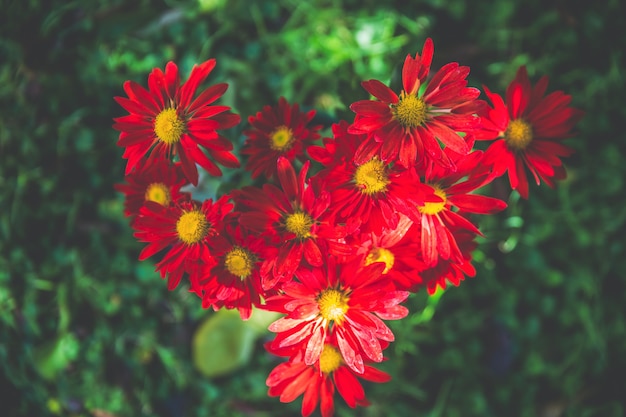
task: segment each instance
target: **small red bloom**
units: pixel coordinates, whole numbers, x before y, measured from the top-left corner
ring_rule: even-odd
[[[314,178],[319,179],[323,188],[330,191],[332,203],[330,207],[336,222],[345,224],[350,231],[360,227],[362,232],[373,232],[379,235],[384,228],[396,229],[400,213],[408,215],[413,212],[417,213],[416,205],[420,205],[427,201],[440,201],[434,195],[431,188],[423,185],[413,169],[406,169],[391,162],[384,162],[377,155],[361,164],[354,163],[354,153],[358,144],[355,140],[356,136],[344,131],[341,125],[336,125],[332,131],[339,135],[333,140],[325,140],[326,150],[310,147],[318,157],[323,159],[327,168],[319,172]]]
[[[442,67],[433,77],[422,92],[420,88],[429,74],[434,50],[433,42],[429,37],[423,46],[422,55],[416,54],[415,58],[407,55],[402,72],[403,91],[397,94],[378,80],[370,80],[362,83],[363,87],[378,100],[364,100],[353,103],[350,107],[356,114],[354,122],[348,130],[352,133],[367,133],[368,137],[357,150],[355,157],[356,164],[361,164],[377,156],[383,161],[397,161],[405,167],[411,167],[425,159],[434,161],[448,167],[450,162],[442,151],[440,143],[460,154],[467,154],[472,146],[471,132],[478,126],[479,119],[475,114],[479,103],[475,100],[480,94],[480,90],[466,86],[469,67],[461,66],[457,63],[450,63]],[[466,134],[461,136],[459,132]]]
[[[232,143],[215,131],[229,128],[239,123],[240,117],[229,112],[229,106],[216,106],[210,105],[226,91],[227,83],[217,84],[203,91],[197,98],[193,99],[198,87],[206,78],[215,66],[215,60],[211,59],[199,65],[194,65],[188,80],[181,85],[178,67],[172,62],[167,63],[164,74],[159,68],[154,68],[148,79],[149,91],[134,81],[126,81],[123,86],[128,97],[115,97],[116,101],[131,114],[115,119],[113,127],[120,131],[118,146],[126,147],[123,157],[127,159],[126,175],[147,155],[151,158],[170,159],[174,154],[179,157],[184,174],[192,184],[197,185],[198,179],[197,163],[213,176],[221,176],[221,171],[215,162],[228,167],[239,167],[239,160],[229,152],[233,149]],[[197,146],[204,147],[215,163]]]
[[[301,355],[277,366],[270,373],[266,381],[268,388],[268,395],[274,397],[279,396],[281,402],[291,402],[304,393],[301,411],[303,417],[311,415],[319,403],[322,417],[331,417],[334,413],[334,399],[335,387],[350,408],[369,405],[363,387],[358,378],[373,382],[380,383],[388,382],[391,378],[388,374],[368,365],[363,365],[363,372],[357,373],[346,366],[340,351],[335,343],[326,343],[323,347],[320,357],[313,365],[308,365],[302,360]],[[270,352],[274,353],[271,348],[267,348]]]
[[[418,228],[407,216],[401,215],[396,229],[384,229],[380,235],[373,233],[361,233],[354,239],[358,248],[355,254],[364,256],[366,265],[376,262],[383,262],[385,266],[382,277],[391,280],[399,290],[409,290],[417,282],[422,282],[419,273],[427,267],[418,255],[420,251]]]
[[[394,341],[394,336],[390,329],[384,324],[383,320],[399,319],[407,315],[408,310],[399,304],[409,296],[408,292],[396,291],[391,281],[380,278],[386,264],[378,262],[362,267],[362,257],[348,264],[337,264],[334,258],[326,256],[324,266],[308,269],[300,268],[295,275],[298,281],[285,282],[282,287],[283,293],[267,299],[265,309],[285,313],[286,316],[272,323],[268,329],[278,334],[272,343],[273,348],[278,349],[294,345],[304,352],[304,362],[308,365],[314,364],[319,358],[327,337],[332,329],[346,364],[356,372],[360,373],[364,371],[364,359],[378,362],[382,361],[382,343]]]
[[[477,139],[494,140],[486,152],[484,162],[493,166],[494,176],[503,175],[507,170],[511,188],[517,190],[523,198],[528,198],[528,181],[524,165],[531,172],[538,186],[541,179],[550,187],[554,187],[554,180],[565,179],[566,173],[560,158],[571,155],[572,149],[562,144],[562,140],[571,136],[573,128],[583,115],[583,112],[570,106],[571,96],[558,91],[545,95],[548,83],[548,76],[543,76],[534,87],[530,83],[526,69],[523,65],[518,70],[515,78],[508,87],[506,93],[506,102],[497,94],[484,87],[485,93],[493,104],[493,108],[488,107],[480,113],[483,119],[483,130],[475,135]]]
[[[440,259],[456,262],[463,262],[463,256],[456,242],[455,234],[463,230],[482,235],[477,227],[466,218],[458,212],[452,210],[453,206],[465,213],[491,214],[502,210],[506,207],[506,203],[494,198],[470,193],[486,183],[487,171],[480,166],[483,155],[481,151],[475,151],[467,155],[456,154],[445,148],[444,153],[454,166],[455,170],[431,163],[420,173],[424,178],[424,183],[432,187],[436,195],[441,198],[440,202],[430,202],[418,207],[419,215],[415,220],[421,227],[421,243],[422,259],[428,267],[435,266]]]
[[[212,307],[216,310],[223,307],[229,309],[237,308],[243,320],[248,320],[252,313],[253,306],[261,307],[261,299],[271,294],[264,291],[261,284],[260,267],[267,252],[273,250],[267,247],[265,240],[249,233],[237,224],[236,213],[225,221],[226,225],[220,232],[220,236],[216,240],[213,254],[215,262],[197,270],[198,274],[190,277],[192,284],[192,290],[202,297],[203,308]]]
[[[281,96],[277,106],[264,106],[261,112],[249,117],[249,122],[252,128],[243,132],[248,137],[241,151],[242,155],[250,155],[245,168],[250,171],[253,179],[263,174],[267,178],[275,177],[276,173],[276,163],[279,157],[282,156],[293,162],[296,158],[304,162],[304,148],[320,137],[317,131],[322,127],[318,125],[309,125],[315,114],[315,111],[301,112],[298,104],[291,105]]]
[[[168,289],[172,290],[177,286],[186,270],[186,263],[198,262],[211,263],[213,258],[214,243],[223,219],[233,206],[227,202],[230,196],[224,196],[214,203],[210,199],[205,201],[202,205],[194,201],[182,201],[173,207],[166,207],[148,200],[140,210],[140,214],[134,222],[133,227],[136,231],[134,235],[137,239],[148,244],[141,252],[139,256],[140,262],[163,250],[167,249],[161,260],[156,266],[156,270],[160,272],[163,278],[168,274]]]
[[[233,194],[238,210],[242,211],[240,218],[241,224],[268,238],[269,243],[279,248],[275,255],[266,259],[261,270],[264,290],[269,290],[280,282],[291,279],[303,259],[311,266],[321,266],[323,262],[320,246],[333,252],[339,250],[344,246],[337,241],[345,235],[339,229],[325,219],[330,203],[330,194],[308,184],[306,178],[310,163],[306,162],[297,176],[290,162],[284,157],[280,156],[277,165],[277,172],[280,188],[272,184],[264,184],[263,188],[245,187]]]
[[[180,163],[172,164],[167,160],[159,159],[148,165],[144,165],[135,169],[124,178],[127,183],[115,184],[115,189],[125,194],[124,209],[125,215],[133,218],[139,214],[140,208],[144,205],[145,201],[152,201],[167,207],[175,203],[182,198],[189,199],[191,194],[180,192],[180,188],[188,183],[182,172]]]

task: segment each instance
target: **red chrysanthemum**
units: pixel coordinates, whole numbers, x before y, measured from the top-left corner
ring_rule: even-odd
[[[427,266],[432,267],[441,259],[459,263],[463,261],[463,256],[456,242],[455,234],[463,230],[482,235],[477,227],[465,217],[451,208],[455,207],[465,213],[491,214],[502,210],[506,207],[506,203],[494,198],[470,193],[484,185],[487,179],[487,171],[480,166],[483,155],[481,151],[475,151],[467,155],[459,155],[447,149],[443,149],[446,156],[455,165],[454,169],[431,163],[420,173],[425,184],[433,187],[435,194],[441,198],[440,202],[428,202],[422,206],[418,207],[419,215],[415,220],[421,227],[421,243],[422,259]]]
[[[271,244],[278,248],[276,255],[266,259],[261,270],[264,290],[269,290],[284,280],[290,280],[304,258],[310,266],[322,266],[323,260],[319,244],[333,253],[344,246],[338,240],[345,236],[339,228],[325,220],[330,203],[330,194],[308,184],[306,178],[310,163],[306,162],[297,177],[295,170],[288,159],[280,156],[277,165],[277,176],[280,183],[280,188],[272,184],[264,184],[263,188],[245,187],[233,194],[238,210],[242,212],[240,218],[241,224],[266,237]],[[346,253],[347,248],[341,252]]]
[[[486,95],[493,104],[493,108],[488,108],[480,113],[483,119],[483,130],[476,135],[476,139],[495,140],[486,151],[484,162],[493,166],[495,176],[503,175],[507,170],[511,188],[517,190],[523,198],[528,198],[528,181],[524,165],[531,172],[538,186],[541,179],[550,187],[554,187],[554,181],[567,177],[560,158],[571,155],[572,149],[562,144],[562,140],[571,136],[573,128],[583,115],[583,112],[570,106],[571,96],[558,91],[545,95],[548,83],[548,76],[543,76],[534,87],[530,83],[526,69],[523,65],[518,70],[515,78],[509,85],[506,92],[506,104],[500,95],[491,92],[488,88],[484,87]]]
[[[391,162],[384,163],[377,155],[361,164],[354,163],[354,154],[359,144],[356,140],[356,136],[345,131],[345,125],[338,124],[333,127],[333,133],[337,134],[334,140],[325,141],[326,148],[308,148],[325,162],[326,168],[318,173],[314,178],[322,182],[322,187],[330,191],[332,203],[330,207],[336,222],[348,225],[347,229],[352,231],[359,227],[365,232],[373,231],[379,235],[384,228],[396,229],[400,213],[407,214],[417,212],[416,205],[421,205],[428,201],[440,201],[434,195],[429,187],[424,187],[413,169],[406,169]]]
[[[261,307],[261,299],[273,293],[268,293],[262,289],[260,274],[260,267],[268,251],[272,251],[272,247],[268,247],[264,239],[249,233],[237,224],[236,213],[226,220],[226,226],[220,231],[220,235],[216,242],[213,254],[215,262],[197,270],[198,275],[192,274],[192,291],[196,292],[202,299],[203,308],[213,307],[216,311],[220,308],[238,309],[242,320],[248,320],[252,313],[253,306]]]
[[[191,195],[188,193],[180,192],[181,187],[188,183],[182,172],[180,163],[171,164],[169,160],[159,159],[148,165],[139,166],[125,177],[125,183],[115,184],[115,189],[124,194],[125,198],[124,203],[124,214],[133,218],[139,214],[140,208],[144,205],[145,201],[152,201],[167,207],[175,203],[182,198],[188,199]]]
[[[386,264],[378,262],[362,267],[362,257],[348,264],[337,264],[333,257],[326,257],[324,266],[308,269],[300,268],[295,275],[297,281],[284,282],[281,294],[268,298],[264,308],[286,314],[286,316],[272,323],[269,329],[277,334],[271,346],[277,349],[295,345],[304,352],[304,362],[308,365],[314,364],[319,358],[328,334],[332,330],[346,364],[356,372],[360,373],[364,371],[364,360],[379,362],[383,360],[381,342],[390,342],[394,340],[393,332],[382,321],[405,317],[409,310],[399,304],[409,296],[408,292],[396,291],[391,281],[380,278]]]
[[[304,148],[320,137],[317,131],[322,127],[318,125],[309,125],[315,114],[315,110],[311,110],[305,113],[300,111],[298,104],[290,105],[285,98],[281,97],[277,106],[266,106],[254,116],[250,116],[248,120],[252,128],[244,131],[247,138],[242,149],[241,154],[250,156],[244,167],[251,172],[251,177],[255,178],[263,174],[267,179],[276,176],[276,162],[281,155],[291,161],[295,159],[304,160]]]
[[[218,230],[225,217],[232,209],[232,204],[228,203],[229,196],[225,196],[214,202],[209,199],[200,204],[194,201],[182,201],[173,207],[166,207],[148,200],[140,210],[140,214],[132,225],[135,230],[134,236],[140,241],[149,243],[139,254],[139,261],[144,260],[167,248],[161,260],[156,266],[162,277],[168,276],[168,289],[172,290],[177,286],[186,270],[186,263],[200,262],[211,263]]]
[[[467,154],[472,146],[471,132],[478,126],[479,119],[475,114],[479,103],[475,100],[480,94],[480,90],[467,86],[466,78],[470,69],[457,63],[446,64],[435,74],[423,91],[421,88],[429,74],[434,50],[432,39],[428,38],[423,46],[422,55],[416,54],[415,58],[407,55],[402,72],[403,91],[397,94],[378,80],[365,81],[361,84],[378,101],[366,100],[353,103],[350,107],[356,114],[354,122],[349,129],[353,133],[367,133],[368,137],[357,150],[355,160],[359,165],[377,156],[383,161],[399,161],[404,167],[411,167],[425,158],[449,167],[450,162],[442,151],[440,143],[460,154]]]
[[[414,222],[406,216],[401,215],[396,229],[384,229],[380,235],[373,233],[365,233],[359,234],[354,238],[357,247],[356,254],[364,256],[366,265],[376,262],[382,262],[386,265],[383,274],[383,279],[388,279],[394,283],[397,289],[408,290],[416,283],[421,281],[419,273],[426,268],[419,254],[419,240],[418,227],[414,227]]]
[[[369,405],[359,378],[367,381],[380,383],[388,382],[391,378],[388,374],[368,365],[363,365],[363,373],[356,373],[346,366],[340,351],[335,343],[326,343],[323,347],[319,359],[312,365],[307,365],[302,359],[301,355],[279,365],[272,370],[267,378],[266,383],[269,388],[268,395],[274,397],[278,396],[281,402],[291,402],[304,393],[301,410],[303,417],[311,415],[319,403],[322,417],[331,417],[334,413],[334,394],[336,389],[348,405],[352,408]],[[267,348],[270,352],[274,353],[271,348]]]
[[[126,81],[123,86],[128,97],[115,97],[116,101],[131,114],[115,119],[113,127],[120,131],[118,146],[126,147],[123,157],[127,159],[126,174],[130,173],[135,166],[149,153],[149,158],[168,159],[175,155],[179,157],[185,175],[192,184],[197,185],[198,179],[197,163],[213,176],[221,176],[221,171],[215,162],[228,167],[239,167],[239,160],[230,152],[233,148],[232,143],[215,131],[229,128],[239,123],[241,117],[229,112],[229,106],[210,105],[221,96],[228,87],[226,83],[216,84],[203,91],[197,98],[193,98],[199,85],[203,82],[215,66],[215,60],[211,59],[199,65],[194,65],[188,80],[182,84],[176,63],[168,62],[164,73],[158,68],[154,68],[148,79],[149,91],[134,81]],[[204,147],[214,162],[197,146]]]

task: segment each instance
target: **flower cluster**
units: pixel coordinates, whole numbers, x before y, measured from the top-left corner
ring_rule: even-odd
[[[118,145],[125,148],[126,182],[115,187],[125,194],[125,211],[138,240],[147,244],[139,255],[140,260],[159,256],[156,268],[172,290],[184,279],[206,308],[237,309],[245,321],[257,307],[283,314],[268,329],[276,335],[266,346],[268,351],[286,359],[267,376],[268,394],[288,403],[303,394],[302,414],[307,417],[319,406],[324,417],[333,415],[335,388],[350,407],[369,404],[359,379],[383,383],[391,377],[371,365],[384,361],[384,351],[395,338],[386,321],[403,319],[409,312],[402,304],[412,293],[424,288],[430,293],[475,275],[471,254],[481,233],[472,215],[497,213],[507,206],[502,200],[483,195],[478,191],[508,171],[511,187],[528,199],[527,170],[550,186],[566,175],[560,158],[573,152],[562,143],[583,113],[569,106],[571,97],[559,91],[546,95],[546,76],[533,87],[523,66],[502,97],[483,87],[490,104],[480,98],[481,90],[466,85],[469,68],[452,62],[432,73],[433,41],[427,38],[420,55],[407,56],[402,71],[402,91],[396,92],[376,79],[361,83],[374,98],[353,103],[354,120],[334,123],[328,137],[321,138],[321,126],[313,124],[314,110],[304,112],[283,98],[249,118],[241,155],[248,157],[244,168],[265,181],[261,186],[244,186],[214,200],[197,201],[182,187],[198,183],[198,165],[214,176],[221,175],[220,165],[231,169],[240,166],[231,143],[217,131],[232,127],[241,121],[227,106],[214,104],[226,90],[227,84],[217,84],[196,93],[215,65],[215,59],[193,67],[188,80],[181,84],[177,66],[170,61],[163,72],[154,68],[148,79],[148,90],[131,80],[123,84],[127,97],[114,98],[130,114],[115,119],[114,128],[120,131]],[[493,140],[485,151],[474,149],[475,140]]]

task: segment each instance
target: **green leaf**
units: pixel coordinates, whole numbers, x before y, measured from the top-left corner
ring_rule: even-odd
[[[194,365],[199,371],[208,377],[215,377],[229,373],[246,364],[250,359],[254,342],[258,333],[253,326],[241,320],[237,310],[226,310],[222,309],[209,317],[202,323],[194,335],[192,347],[192,357]]]
[[[68,364],[77,357],[79,346],[78,340],[70,333],[62,333],[54,339],[47,342],[35,348],[34,353],[34,365],[37,371],[46,379],[53,379],[59,371],[65,369]]]

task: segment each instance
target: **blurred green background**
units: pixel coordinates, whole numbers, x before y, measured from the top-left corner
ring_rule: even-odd
[[[215,56],[218,63],[208,82],[229,82],[230,88],[222,100],[245,118],[282,96],[318,111],[318,121],[327,127],[336,120],[353,118],[348,104],[367,97],[359,82],[372,78],[395,82],[405,56],[420,51],[426,36],[435,42],[434,70],[452,60],[471,67],[470,84],[502,93],[519,65],[526,64],[534,82],[543,74],[550,75],[550,91],[561,89],[572,95],[574,105],[587,111],[578,135],[568,143],[578,151],[565,162],[570,176],[555,189],[531,187],[529,202],[510,196],[501,180],[489,192],[508,201],[510,207],[500,215],[479,219],[486,235],[475,254],[478,276],[429,300],[424,291],[410,298],[411,316],[392,325],[397,339],[385,353],[389,360],[380,366],[394,377],[391,383],[365,385],[372,407],[352,410],[337,396],[337,416],[456,416],[618,417],[626,414],[625,237],[626,206],[623,122],[626,118],[625,94],[626,8],[617,0],[599,2],[557,0],[471,1],[276,0],[266,1],[218,0],[120,1],[0,0],[0,370],[1,416],[18,416],[299,416],[300,400],[288,405],[266,396],[265,377],[278,362],[265,353],[261,344],[271,336],[263,331],[267,316],[245,325],[231,315],[202,310],[199,300],[182,286],[170,293],[150,262],[137,262],[140,249],[122,213],[122,200],[112,185],[123,180],[125,162],[111,120],[126,113],[113,101],[127,78],[146,85],[149,71],[175,59],[185,78],[194,64]],[[219,180],[204,180],[198,195],[208,196],[246,183],[246,176],[235,170]],[[226,134],[240,147],[244,123]]]

